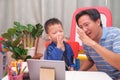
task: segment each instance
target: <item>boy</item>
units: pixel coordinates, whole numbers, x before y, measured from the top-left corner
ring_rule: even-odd
[[[74,60],[73,56],[74,56],[72,49],[64,40],[64,32],[63,27],[61,21],[56,18],[52,18],[48,20],[47,20],[44,26],[46,34],[46,35],[51,41],[51,42],[45,51],[44,55],[44,59],[51,60],[64,60],[66,65],[66,70],[74,70],[74,67],[73,58]]]

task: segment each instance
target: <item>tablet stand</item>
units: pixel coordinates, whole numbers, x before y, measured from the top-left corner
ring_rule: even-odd
[[[53,68],[48,68],[44,67],[46,68],[43,67],[41,68],[40,69],[40,80],[55,80],[55,69]]]

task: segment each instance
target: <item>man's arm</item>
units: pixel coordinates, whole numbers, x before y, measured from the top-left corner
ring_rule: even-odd
[[[120,54],[116,53],[113,52],[103,47],[93,40],[88,37],[84,32],[82,29],[78,29],[78,33],[80,37],[80,38],[84,44],[86,44],[88,46],[92,47],[104,60],[117,69],[120,70],[120,61],[119,63],[120,59]]]
[[[104,60],[117,69],[120,70],[120,61],[119,63],[120,59],[120,54],[116,53],[113,52],[103,47],[97,43],[95,42],[93,42],[93,44],[91,46],[97,53],[101,55],[101,58],[102,56]]]
[[[88,70],[93,66],[94,62],[90,60],[85,60],[81,66],[80,67],[80,71],[87,71]]]

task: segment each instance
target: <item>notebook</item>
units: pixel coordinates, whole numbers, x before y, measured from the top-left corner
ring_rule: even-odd
[[[40,72],[41,68],[43,68],[54,69],[55,73],[55,80],[65,80],[65,62],[64,61],[52,60],[41,60],[33,59],[29,59],[27,60],[28,68],[29,72],[30,80],[40,80],[40,76],[41,76]],[[49,76],[48,78],[47,75],[46,76],[48,79],[49,80]]]

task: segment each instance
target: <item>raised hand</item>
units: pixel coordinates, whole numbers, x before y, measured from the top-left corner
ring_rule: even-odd
[[[60,50],[65,51],[65,49],[63,41],[63,35],[62,34],[58,34],[57,37],[57,48],[62,49]]]
[[[95,44],[96,42],[95,41],[88,37],[82,29],[78,28],[77,31],[78,34],[81,41],[85,44],[89,46],[91,46]]]

